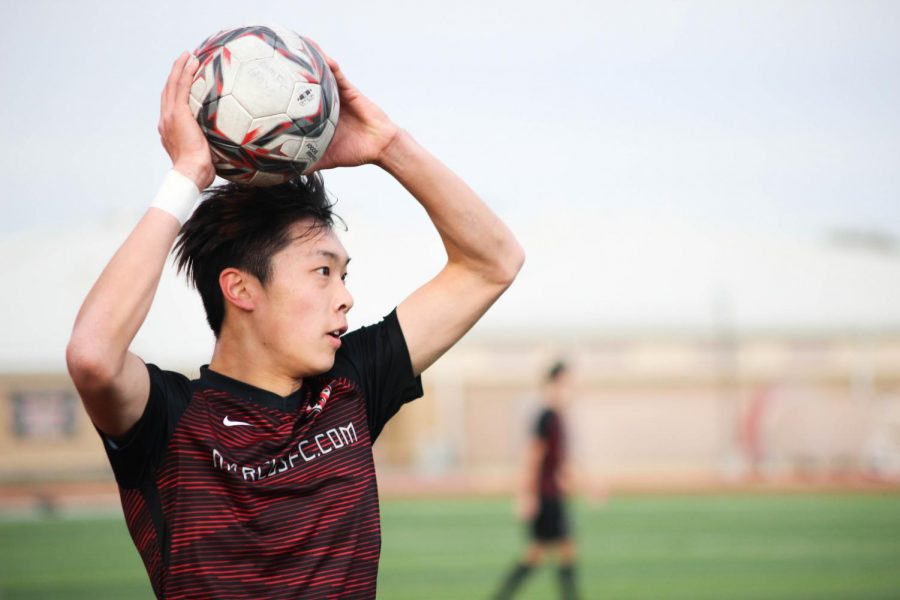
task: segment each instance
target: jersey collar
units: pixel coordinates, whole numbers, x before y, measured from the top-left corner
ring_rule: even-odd
[[[281,396],[275,393],[232,378],[210,369],[208,365],[200,367],[200,381],[205,385],[226,392],[239,399],[262,406],[289,412],[296,412],[306,395],[306,385],[302,386],[287,396]]]

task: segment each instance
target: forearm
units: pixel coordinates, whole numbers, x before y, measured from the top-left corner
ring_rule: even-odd
[[[391,174],[421,203],[441,236],[451,265],[458,265],[493,283],[508,285],[516,275],[524,259],[523,251],[509,229],[462,179],[421,146],[407,132],[400,130],[385,151],[378,164]]]
[[[517,497],[517,512],[520,518],[526,519],[530,519],[534,517],[538,508],[539,490],[539,456],[535,448],[532,446],[526,454],[524,464],[524,471],[521,480],[521,485]]]
[[[537,468],[533,465],[529,464],[525,469],[522,481],[521,493],[526,497],[536,496],[538,491],[538,475]]]
[[[108,371],[105,376],[110,377],[121,370],[128,348],[147,315],[157,288],[166,259],[180,227],[178,221],[170,215],[156,208],[150,208],[109,262],[87,296],[77,316],[67,354],[71,370],[83,370],[105,379],[98,370]]]
[[[540,467],[544,449],[542,441],[534,441],[526,453],[524,464],[524,474],[522,480],[522,493],[527,496],[536,496],[538,492]]]

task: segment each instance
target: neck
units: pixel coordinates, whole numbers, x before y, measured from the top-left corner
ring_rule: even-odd
[[[269,360],[263,348],[253,348],[244,341],[240,343],[234,336],[228,335],[223,331],[215,346],[214,352],[209,364],[211,370],[231,378],[264,390],[269,391],[283,397],[288,395],[299,389],[303,380],[272,367],[278,363]]]

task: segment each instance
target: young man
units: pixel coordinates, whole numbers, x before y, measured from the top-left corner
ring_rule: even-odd
[[[177,58],[163,91],[159,132],[174,165],[154,202],[106,267],[80,309],[66,354],[70,374],[102,439],[115,473],[128,526],[159,598],[372,598],[375,594],[380,541],[379,514],[371,446],[386,421],[406,402],[421,395],[419,375],[463,335],[511,283],[523,263],[523,252],[508,229],[457,176],[433,157],[347,81],[336,63],[328,60],[340,89],[341,117],[334,139],[318,168],[376,164],[395,177],[424,206],[447,250],[447,265],[378,324],[342,336],[353,301],[343,282],[349,257],[331,229],[331,214],[318,175],[275,188],[249,189],[231,185],[213,189],[182,228],[196,198],[215,178],[209,148],[188,107],[188,93],[198,62],[186,53]],[[181,229],[177,259],[199,291],[217,340],[211,360],[195,381],[146,363],[128,349],[150,308],[165,261]]]
[[[534,568],[540,565],[548,546],[559,550],[559,579],[562,597],[568,600],[577,598],[574,571],[575,548],[570,536],[565,504],[565,493],[570,486],[565,449],[565,406],[571,393],[570,376],[566,365],[559,361],[548,372],[543,408],[537,420],[526,459],[524,483],[519,500],[519,513],[529,524],[531,541],[521,562],[512,569],[495,598],[510,599]]]

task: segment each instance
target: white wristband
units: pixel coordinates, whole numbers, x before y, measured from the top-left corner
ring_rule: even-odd
[[[173,215],[182,226],[190,215],[200,195],[200,191],[192,180],[172,168],[165,176],[159,190],[150,205]]]

